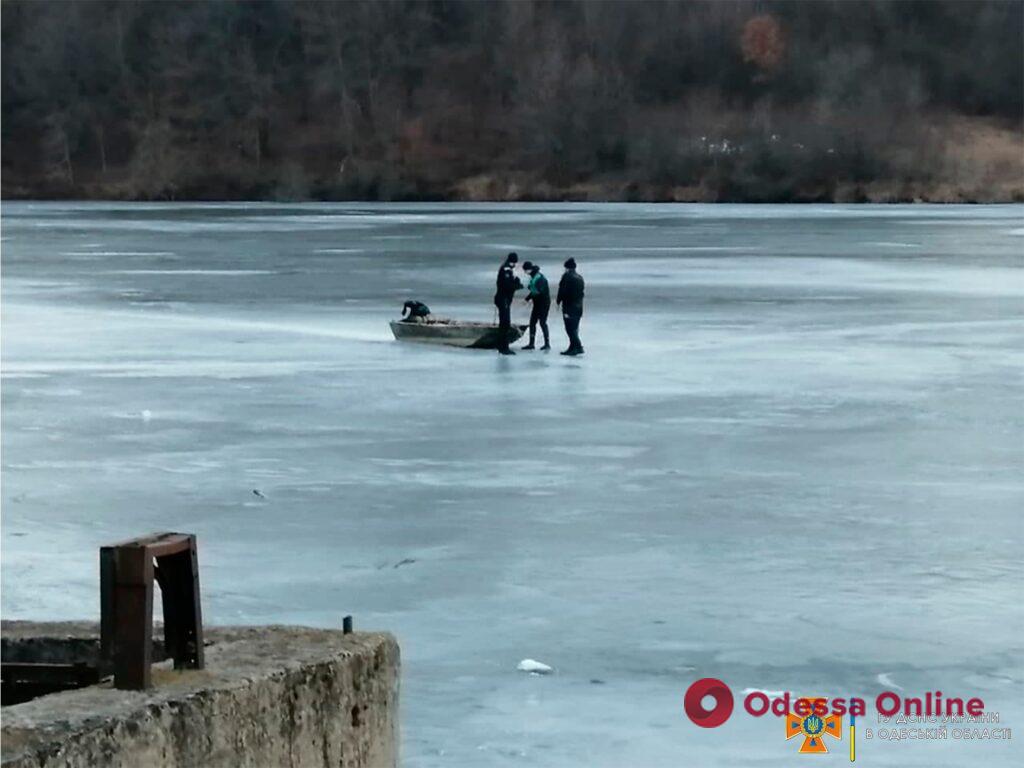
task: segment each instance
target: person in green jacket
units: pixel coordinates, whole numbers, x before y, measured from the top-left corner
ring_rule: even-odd
[[[523,266],[525,272],[530,275],[527,295],[524,301],[533,303],[529,325],[529,343],[522,348],[526,350],[535,350],[536,327],[540,325],[544,338],[544,344],[540,350],[545,351],[550,349],[548,325],[547,320],[551,302],[549,285],[547,279],[540,271],[539,266],[527,261]]]

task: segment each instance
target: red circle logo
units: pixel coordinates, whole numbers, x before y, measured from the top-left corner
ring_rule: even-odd
[[[703,678],[693,683],[686,692],[684,699],[684,710],[693,723],[701,727],[708,728],[718,727],[728,719],[733,711],[734,701],[732,692],[723,681],[713,678]],[[705,709],[702,701],[708,695],[715,699],[715,706],[710,710]]]

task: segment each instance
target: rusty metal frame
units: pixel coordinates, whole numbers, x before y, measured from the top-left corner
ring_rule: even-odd
[[[152,686],[153,579],[160,585],[164,617],[164,638],[167,655],[174,659],[174,669],[202,669],[204,665],[203,636],[196,538],[193,534],[165,532],[100,547],[101,632],[100,665],[105,675],[113,672],[115,688],[141,691]]]

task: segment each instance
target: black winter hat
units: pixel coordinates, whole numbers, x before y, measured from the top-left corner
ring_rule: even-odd
[[[564,262],[564,267],[568,269],[575,269],[577,265],[575,259],[571,257]]]
[[[529,261],[525,261],[523,265],[523,267],[524,271],[528,272],[532,270],[536,265]]]

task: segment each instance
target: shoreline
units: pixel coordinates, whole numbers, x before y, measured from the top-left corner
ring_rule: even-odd
[[[1024,205],[1024,193],[1010,197],[986,198],[932,199],[921,197],[855,200],[835,199],[732,199],[724,200],[657,198],[629,199],[613,198],[561,197],[473,198],[451,197],[407,197],[384,199],[380,198],[348,197],[287,199],[268,197],[178,197],[156,198],[102,196],[66,196],[0,195],[0,203],[165,203],[224,204],[228,203],[249,204],[289,205],[336,203],[341,204],[462,204],[468,203],[491,204],[651,204],[708,205],[716,206],[739,205],[771,206],[776,205],[808,206],[817,205],[852,206],[884,206],[907,205],[919,206],[996,205],[1005,206]]]

